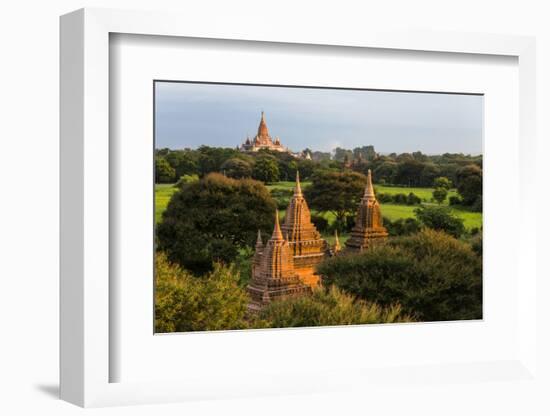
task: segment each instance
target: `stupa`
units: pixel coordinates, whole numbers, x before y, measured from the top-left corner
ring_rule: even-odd
[[[352,230],[350,238],[345,242],[346,251],[351,252],[361,252],[375,245],[385,241],[388,235],[386,228],[383,225],[380,206],[375,196],[372,180],[371,170],[369,168],[367,176],[367,184],[357,212],[355,224]]]
[[[321,236],[314,225],[311,221],[311,215],[306,201],[303,195],[300,182],[299,174],[297,171],[296,176],[296,182],[293,195],[289,202],[286,212],[285,219],[282,230],[286,237],[293,256],[294,268],[304,283],[312,287],[319,285],[319,277],[315,272],[315,266],[322,261],[325,257],[330,255],[328,244]]]
[[[244,152],[256,152],[262,149],[266,149],[281,152],[290,152],[287,148],[282,145],[280,139],[277,137],[273,138],[270,136],[266,121],[264,112],[262,110],[260,123],[258,129],[256,136],[251,140],[248,136],[245,141],[241,146],[240,150]]]
[[[311,288],[302,281],[294,268],[294,263],[292,253],[289,244],[283,237],[279,223],[278,212],[275,213],[275,224],[273,234],[264,247],[261,241],[260,234],[256,246],[256,251],[253,262],[253,273],[251,281],[247,288],[251,300],[248,306],[250,312],[256,312],[266,305],[275,300],[291,297],[302,296],[311,292]]]

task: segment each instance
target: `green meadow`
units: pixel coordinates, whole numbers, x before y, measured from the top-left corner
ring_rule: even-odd
[[[162,213],[165,209],[171,197],[178,189],[172,184],[155,184],[155,219],[157,223],[160,221]],[[407,194],[411,192],[423,200],[425,204],[432,204],[429,202],[432,198],[432,188],[405,187],[381,186],[379,185],[374,187],[378,193],[396,194],[399,193]],[[414,217],[415,206],[402,205],[398,204],[383,203],[381,205],[382,215],[393,221],[402,218],[410,218]],[[482,214],[478,212],[474,212],[454,207],[452,209],[453,213],[464,220],[465,227],[469,230],[475,227],[481,228],[482,224]],[[294,189],[295,182],[278,182],[267,186],[270,191],[277,189]],[[334,220],[334,216],[328,212],[323,215],[331,222]],[[456,190],[451,190],[447,198],[446,204],[448,204],[448,198],[457,194]],[[302,189],[307,188],[311,182],[302,182]],[[331,244],[334,238],[333,236],[325,236]],[[340,236],[340,242],[343,243],[348,236]],[[281,218],[284,218],[284,211],[280,211]]]

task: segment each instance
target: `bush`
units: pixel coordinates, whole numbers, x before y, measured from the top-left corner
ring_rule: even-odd
[[[322,216],[318,215],[311,215],[311,220],[319,232],[323,232],[327,231],[329,227],[329,223],[327,219]]]
[[[333,286],[327,289],[319,288],[314,290],[310,297],[290,298],[274,302],[270,304],[260,312],[259,317],[265,326],[277,328],[290,327],[318,326],[362,324],[408,322],[414,320],[411,316],[403,313],[402,308],[396,304],[383,308],[373,303],[368,303],[361,300],[357,300]]]
[[[211,270],[214,262],[230,263],[237,257],[240,249],[254,246],[258,229],[266,233],[272,232],[276,206],[267,189],[262,183],[248,179],[234,180],[213,172],[201,180],[184,185],[182,190],[173,195],[162,217],[162,222],[157,226],[158,248],[165,252],[169,260],[196,273],[204,273]]]
[[[463,220],[453,215],[451,211],[448,207],[440,206],[428,207],[430,206],[423,206],[418,208],[414,211],[417,218],[424,226],[436,230],[440,230],[445,232],[456,238],[460,237],[465,231]]]
[[[406,195],[402,193],[398,193],[393,195],[393,202],[397,204],[407,204],[407,195]]]
[[[376,193],[377,198],[380,203],[391,203],[393,202],[393,198],[391,194],[383,193]]]
[[[446,188],[440,188],[442,187],[438,188],[435,188],[432,193],[433,197],[433,198],[438,204],[442,204],[445,200],[448,192]]]
[[[458,205],[462,205],[463,202],[461,198],[453,195],[449,197],[449,205],[453,206]]]
[[[412,192],[408,194],[407,199],[407,205],[417,205],[421,204],[422,201],[420,197],[419,197]]]
[[[183,186],[189,183],[198,181],[199,180],[198,175],[194,174],[195,175],[184,175],[180,177],[175,186],[181,189]]]
[[[325,285],[335,285],[346,292],[363,300],[376,303],[383,307],[397,303],[401,304],[405,313],[412,314],[422,321],[477,319],[482,318],[482,295],[481,258],[475,254],[470,245],[455,239],[444,233],[431,230],[425,230],[413,235],[389,240],[387,244],[374,247],[360,254],[351,254],[330,258],[317,267]]]
[[[385,217],[383,219],[383,224],[386,228],[390,236],[397,236],[408,235],[416,233],[420,231],[421,227],[421,223],[414,218],[407,218],[405,219],[401,218],[393,222],[389,219]]]
[[[157,251],[155,265],[155,332],[176,332],[239,329],[246,327],[245,316],[247,309],[248,298],[246,292],[238,284],[239,276],[233,268],[216,265],[211,273],[202,278],[197,278],[178,266],[170,263],[163,253]]]

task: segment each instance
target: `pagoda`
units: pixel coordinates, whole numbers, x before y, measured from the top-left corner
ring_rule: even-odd
[[[302,296],[311,292],[311,288],[307,285],[303,283],[298,274],[294,268],[294,263],[291,249],[288,242],[284,239],[279,223],[278,212],[275,213],[275,224],[273,234],[264,247],[261,241],[261,236],[259,233],[253,263],[253,273],[251,281],[247,288],[251,300],[248,306],[250,312],[257,312],[264,306],[275,300],[293,297]]]
[[[386,228],[382,225],[382,218],[380,206],[375,196],[372,180],[371,170],[369,168],[367,178],[367,184],[357,212],[355,224],[350,237],[345,244],[347,252],[361,252],[375,245],[385,241],[388,235]]]
[[[286,147],[282,146],[280,139],[276,136],[274,139],[270,136],[266,121],[264,112],[262,110],[260,123],[258,129],[256,136],[251,140],[248,136],[245,141],[241,146],[240,150],[244,152],[256,152],[262,149],[266,149],[281,152],[290,152]]]
[[[315,272],[315,266],[330,255],[328,244],[321,236],[314,225],[311,221],[311,215],[306,201],[303,195],[300,182],[299,174],[297,171],[296,176],[296,182],[293,195],[286,210],[285,220],[282,229],[288,241],[289,246],[293,256],[294,268],[304,283],[312,287],[319,285],[319,277]]]

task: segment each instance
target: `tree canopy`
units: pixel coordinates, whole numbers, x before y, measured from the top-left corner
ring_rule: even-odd
[[[334,257],[319,265],[318,270],[325,285],[335,285],[341,289],[363,300],[385,306],[399,302],[406,313],[414,314],[418,320],[427,321],[478,319],[482,318],[482,298],[481,259],[472,249],[470,245],[462,242],[442,232],[427,229],[413,235],[389,240],[387,244],[374,247],[360,254],[351,254]]]
[[[183,184],[180,190],[173,195],[157,228],[158,248],[166,252],[168,259],[194,272],[203,273],[212,269],[214,262],[229,263],[235,259],[241,248],[253,247],[258,229],[267,234],[272,231],[276,205],[265,186],[261,183],[250,179],[235,180],[213,172],[199,181]]]
[[[344,172],[322,172],[313,176],[311,185],[305,191],[305,196],[310,207],[318,211],[325,212],[332,212],[336,217],[338,222],[345,223],[346,217],[354,215],[363,194],[367,179],[365,176],[356,172],[346,171]]]
[[[238,285],[239,276],[232,267],[225,267],[217,263],[211,273],[202,278],[195,277],[185,270],[178,266],[169,262],[164,253],[158,252],[155,258],[155,332],[176,332],[239,329],[246,327],[245,317],[248,300],[246,293]]]

